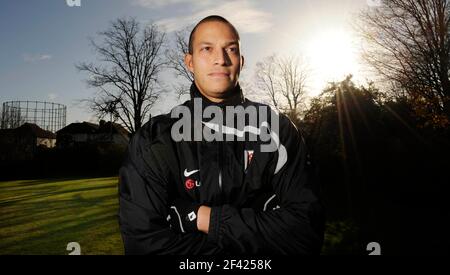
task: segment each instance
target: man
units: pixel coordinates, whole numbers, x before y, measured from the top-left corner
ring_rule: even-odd
[[[209,16],[200,21],[191,32],[188,52],[185,57],[185,64],[195,77],[191,89],[191,100],[177,107],[169,114],[154,117],[136,132],[129,145],[126,158],[120,171],[120,201],[119,220],[126,254],[312,254],[320,253],[323,237],[323,225],[322,212],[317,195],[317,187],[311,176],[311,167],[303,140],[299,132],[285,115],[278,116],[265,105],[249,101],[243,97],[238,81],[244,62],[240,52],[240,40],[238,32],[231,23],[219,16]],[[191,124],[179,131],[176,126],[180,126],[180,110],[187,110],[194,115],[183,118]],[[251,124],[253,118],[238,116],[258,108],[269,112],[257,113],[257,125]],[[221,116],[229,118],[241,126],[235,128],[227,123],[221,123]],[[199,124],[195,122],[199,111],[201,120]],[[215,139],[203,137],[209,132]],[[230,107],[240,111],[231,114]],[[262,140],[263,133],[267,133],[268,139]],[[216,110],[213,120],[211,113]],[[252,134],[259,139],[250,138]],[[236,138],[230,142],[230,136]],[[199,133],[204,135],[198,139]]]

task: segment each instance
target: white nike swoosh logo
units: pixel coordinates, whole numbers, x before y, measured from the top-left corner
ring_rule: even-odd
[[[189,172],[188,172],[186,168],[184,171],[184,176],[187,177],[188,177],[193,174],[199,171],[200,170],[193,170]]]

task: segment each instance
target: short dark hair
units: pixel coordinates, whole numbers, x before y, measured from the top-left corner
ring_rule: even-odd
[[[188,48],[189,54],[193,54],[193,46],[194,36],[197,29],[201,24],[208,22],[221,22],[226,24],[230,26],[232,30],[235,34],[236,35],[238,40],[240,40],[240,37],[238,32],[236,29],[228,20],[221,16],[217,15],[211,15],[204,18],[197,23],[191,32],[189,38]]]

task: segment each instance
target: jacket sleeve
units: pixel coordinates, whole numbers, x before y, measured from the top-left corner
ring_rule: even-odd
[[[167,182],[158,170],[155,164],[155,155],[152,151],[149,131],[143,127],[137,132],[129,143],[125,159],[119,173],[119,223],[125,250],[125,254],[174,254],[178,255],[185,254],[212,254],[217,252],[218,247],[207,240],[207,235],[200,232],[182,234],[172,230],[167,219],[169,215],[167,190],[166,186]]]
[[[278,199],[280,208],[263,211],[259,211],[252,208],[237,208],[227,205],[212,207],[210,219],[210,225],[208,237],[226,250],[241,254],[316,254],[320,253],[323,240],[323,220],[321,206],[318,199],[316,182],[312,180],[306,148],[298,129],[285,116],[280,116],[280,137],[281,145],[285,146],[286,151],[280,150],[275,153],[272,163],[271,172],[275,172],[275,166],[281,151],[287,152],[287,160],[282,168],[275,174],[271,180],[274,192]]]

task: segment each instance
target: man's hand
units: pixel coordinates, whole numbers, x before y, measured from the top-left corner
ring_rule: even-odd
[[[207,206],[202,206],[185,199],[178,198],[173,201],[172,206],[170,210],[170,217],[171,215],[170,223],[172,228],[177,231],[182,232],[188,233],[189,232],[200,231],[207,234],[209,230],[209,224],[210,218],[211,208]],[[177,219],[179,215],[180,219]]]
[[[199,210],[198,208],[197,226],[198,230],[204,233],[208,234],[209,230],[209,224],[210,220],[211,208],[207,206],[200,206]]]

